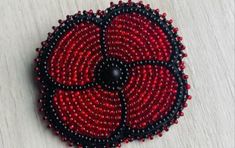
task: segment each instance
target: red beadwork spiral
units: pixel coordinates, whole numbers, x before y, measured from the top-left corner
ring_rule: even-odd
[[[98,10],[96,14],[91,11],[80,13],[70,16],[64,21],[60,20],[58,27],[53,27],[54,32],[49,34],[48,39],[42,43],[42,48],[38,49],[39,55],[36,61],[36,68],[37,78],[41,83],[41,87],[40,109],[48,123],[63,140],[67,141],[72,145],[87,147],[112,147],[119,146],[121,142],[137,139],[150,138],[155,134],[159,135],[171,125],[177,122],[177,118],[183,114],[182,110],[186,105],[186,100],[192,97],[187,93],[190,86],[187,82],[188,76],[182,71],[185,67],[182,59],[188,55],[182,51],[186,48],[181,44],[182,37],[177,35],[178,28],[172,27],[172,20],[166,20],[166,13],[160,14],[158,9],[154,10],[148,5],[143,5],[142,2],[136,3],[129,1],[126,3],[120,2],[117,4],[111,3],[111,7],[103,11]]]

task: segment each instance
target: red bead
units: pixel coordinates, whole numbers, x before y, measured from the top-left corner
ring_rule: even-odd
[[[162,16],[164,18],[168,15],[165,13],[163,13]]]
[[[174,23],[173,22],[173,20],[171,19],[167,22],[170,24]]]
[[[188,83],[186,86],[187,89],[190,89],[191,87]]]
[[[188,79],[188,75],[183,75],[184,80],[185,79]]]
[[[174,33],[178,32],[178,28],[174,28],[173,31]]]
[[[182,112],[180,112],[180,116],[184,116],[184,113]]]
[[[114,3],[112,2],[110,2],[110,6],[113,7],[114,5]]]
[[[193,96],[189,95],[188,94],[187,99],[191,100],[193,98],[191,97]]]

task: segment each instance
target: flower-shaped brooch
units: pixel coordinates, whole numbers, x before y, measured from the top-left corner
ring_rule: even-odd
[[[186,105],[186,100],[192,98],[188,93],[189,85],[187,81],[188,76],[182,71],[185,67],[182,58],[188,56],[182,51],[186,48],[181,43],[182,37],[177,35],[178,29],[172,26],[172,20],[166,20],[166,13],[160,14],[158,9],[154,10],[147,5],[143,5],[142,2],[136,3],[129,1],[126,3],[120,2],[116,4],[111,3],[111,7],[103,11],[98,10],[96,14],[91,11],[93,10],[81,12],[71,16],[67,16],[66,21],[59,20],[60,25],[57,27],[53,27],[54,32],[49,34],[47,40],[42,43],[42,47],[37,50],[39,54],[36,60],[36,68],[37,78],[40,82],[41,96],[39,100],[40,104],[40,110],[43,114],[44,119],[48,121],[48,127],[52,128],[65,141],[72,145],[80,147],[98,148],[103,147],[119,147],[121,142],[126,142],[134,140],[144,140],[146,137],[152,139],[153,135],[160,135],[164,130],[167,131],[169,126],[177,122],[178,117],[183,115],[182,110]]]

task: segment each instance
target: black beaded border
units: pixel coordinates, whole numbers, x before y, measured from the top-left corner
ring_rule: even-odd
[[[183,72],[179,71],[177,67],[178,67],[177,63],[182,60],[180,55],[181,55],[180,47],[181,43],[175,39],[178,37],[176,33],[173,32],[174,27],[167,22],[166,18],[161,17],[159,13],[151,9],[147,9],[143,4],[131,3],[123,3],[120,5],[114,5],[106,10],[106,15],[102,18],[103,20],[102,25],[103,23],[101,43],[106,43],[105,42],[105,32],[110,23],[115,16],[126,13],[137,13],[142,15],[146,17],[154,23],[156,23],[166,34],[170,42],[173,47],[171,57],[169,62],[163,62],[155,60],[148,60],[136,62],[132,62],[128,67],[133,67],[139,65],[155,65],[167,67],[175,77],[179,85],[177,93],[177,100],[173,108],[168,115],[154,124],[148,126],[144,129],[133,129],[127,126],[128,131],[125,132],[126,137],[130,138],[130,140],[146,138],[157,133],[162,131],[165,128],[171,125],[171,121],[176,120],[179,116],[177,113],[182,111],[183,107],[182,104],[186,101],[188,93],[186,87],[187,81],[183,79]],[[107,47],[103,44],[103,48],[107,51]]]
[[[41,51],[38,58],[39,60],[37,63],[37,67],[39,67],[39,71],[38,74],[41,79],[40,78],[40,82],[44,85],[48,85],[54,88],[62,89],[67,90],[81,90],[97,85],[97,83],[96,82],[92,82],[84,85],[83,86],[77,85],[67,86],[63,84],[61,84],[53,80],[53,79],[49,74],[47,68],[47,60],[52,52],[54,47],[55,47],[56,43],[63,34],[75,25],[82,22],[91,22],[98,26],[100,26],[101,19],[97,18],[96,15],[89,15],[86,13],[82,14],[84,15],[79,15],[77,14],[73,16],[69,16],[64,22],[61,22],[60,26],[56,27],[58,28],[52,27],[54,28],[54,32],[53,33],[49,35],[48,39],[44,42],[43,41],[42,53]]]
[[[168,39],[173,47],[175,47],[171,50],[173,51],[171,55],[170,62],[175,63],[183,59],[181,57],[182,53],[179,46],[183,45],[176,39],[178,37],[177,33],[173,32],[174,27],[167,21],[165,17],[161,17],[160,14],[152,9],[146,9],[146,8],[143,4],[135,3],[123,3],[120,5],[112,5],[114,6],[109,8],[104,12],[106,12],[105,16],[101,18],[102,20],[101,24],[102,29],[101,36],[101,46],[104,51],[102,52],[106,53],[107,49],[107,47],[105,44],[105,35],[106,29],[109,25],[111,21],[115,16],[125,13],[136,13],[140,14],[144,16],[150,20],[154,23],[156,23],[164,32],[167,35]]]
[[[53,97],[57,89],[45,88],[45,93],[42,98],[43,99],[42,110],[44,112],[45,116],[44,118],[49,122],[49,126],[54,128],[54,130],[58,133],[59,133],[63,140],[68,141],[72,145],[81,145],[85,147],[99,148],[102,147],[108,147],[112,146],[113,147],[120,143],[123,136],[124,131],[126,128],[126,112],[123,112],[121,118],[122,119],[120,125],[114,132],[110,137],[104,139],[102,138],[95,138],[79,134],[74,132],[64,125],[57,114],[56,110],[53,105]],[[121,90],[118,94],[121,102],[121,110],[127,110],[126,105],[126,104],[123,98],[124,96]]]
[[[187,82],[187,80],[183,79],[183,77],[184,73],[178,69],[176,65],[175,64],[158,61],[152,60],[145,60],[147,61],[142,61],[134,62],[130,64],[130,67],[140,66],[144,65],[161,66],[167,68],[175,78],[178,84],[178,88],[176,96],[176,101],[173,106],[169,113],[164,117],[160,120],[159,120],[155,123],[151,125],[149,125],[144,129],[134,129],[127,126],[128,131],[126,133],[127,137],[131,139],[132,140],[136,139],[140,140],[144,138],[148,138],[153,135],[155,135],[162,132],[163,130],[168,128],[170,125],[174,124],[174,122],[180,115],[179,113],[183,110],[184,106],[183,107],[184,102],[186,102],[188,94],[188,92],[186,88]]]
[[[57,28],[56,27],[54,33],[50,35],[46,42],[43,43],[42,51],[39,55],[37,63],[37,66],[39,69],[38,73],[37,73],[43,88],[44,94],[42,98],[43,102],[41,108],[45,114],[45,118],[49,121],[50,126],[54,127],[56,131],[58,131],[60,135],[66,138],[66,140],[73,144],[77,145],[81,144],[85,147],[98,147],[114,146],[118,143],[120,143],[121,137],[120,136],[125,127],[124,120],[126,116],[125,114],[122,114],[122,120],[120,124],[120,127],[116,129],[116,130],[110,137],[105,139],[101,138],[95,138],[74,133],[68,129],[61,122],[58,117],[52,104],[53,95],[57,89],[76,91],[77,90],[82,90],[98,85],[98,82],[92,82],[82,86],[77,85],[73,86],[67,86],[58,83],[54,81],[52,77],[48,74],[47,67],[47,60],[52,52],[55,45],[58,40],[65,32],[78,23],[86,21],[92,22],[99,26],[100,20],[94,15],[88,15],[85,11],[83,15],[75,15],[69,18],[65,21]],[[122,98],[121,100],[122,104],[122,111],[125,110],[125,105]],[[124,95],[119,94],[120,98]]]
[[[87,12],[83,12],[83,15],[77,14],[67,17],[67,20],[63,21],[60,21],[60,26],[54,28],[54,33],[49,35],[48,39],[42,43],[43,46],[40,53],[38,58],[36,59],[38,71],[37,70],[38,77],[40,80],[43,92],[42,101],[42,106],[41,110],[45,113],[45,118],[49,121],[49,125],[53,127],[59,134],[71,143],[77,145],[81,144],[85,147],[113,147],[117,145],[126,139],[132,140],[137,139],[147,138],[151,136],[161,132],[166,128],[172,124],[172,121],[176,120],[180,115],[178,114],[183,110],[183,105],[187,98],[188,92],[186,88],[187,82],[183,77],[183,71],[179,70],[178,65],[182,58],[182,53],[180,50],[181,43],[176,40],[177,34],[172,31],[174,27],[170,24],[169,24],[165,18],[161,18],[160,14],[151,9],[147,9],[144,5],[130,2],[132,3],[124,3],[117,5],[115,5],[105,10],[105,15],[97,17],[97,14],[88,14]],[[120,127],[115,131],[113,135],[108,138],[104,139],[90,137],[74,133],[64,126],[57,115],[55,110],[52,104],[52,100],[54,92],[58,89],[69,90],[82,90],[97,85],[97,82],[92,82],[87,84],[83,86],[73,85],[75,86],[67,86],[58,83],[53,80],[50,76],[47,71],[47,59],[51,53],[56,43],[61,36],[65,32],[76,24],[81,22],[88,21],[92,22],[101,28],[101,51],[105,58],[107,57],[106,52],[107,49],[104,42],[104,37],[105,29],[113,17],[122,13],[130,13],[132,12],[139,13],[144,16],[150,19],[153,23],[157,23],[167,35],[169,40],[174,48],[169,62],[163,62],[155,60],[150,60],[134,62],[127,64],[129,68],[139,65],[153,65],[164,66],[168,68],[175,77],[179,85],[177,93],[177,100],[175,104],[169,114],[160,120],[156,123],[148,126],[144,129],[134,129],[127,127],[126,122],[126,104],[125,97],[122,91],[119,91],[119,96],[121,101],[122,107],[122,122]]]

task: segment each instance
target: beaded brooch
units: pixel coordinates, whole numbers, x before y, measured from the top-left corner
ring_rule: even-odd
[[[60,25],[57,27],[53,27],[54,32],[49,34],[47,40],[42,43],[42,47],[36,51],[40,54],[36,59],[36,68],[37,78],[41,84],[40,110],[43,114],[44,119],[48,121],[48,127],[53,128],[56,134],[61,136],[63,140],[68,142],[71,146],[86,147],[113,147],[120,146],[120,142],[126,142],[134,140],[143,140],[146,138],[152,139],[154,135],[162,136],[162,131],[167,131],[169,126],[177,122],[178,117],[183,116],[182,109],[187,106],[186,101],[192,97],[187,93],[190,86],[187,82],[188,76],[182,71],[185,67],[182,59],[188,55],[183,52],[185,46],[181,43],[182,37],[177,35],[178,29],[172,26],[172,20],[166,20],[166,13],[160,14],[158,9],[154,10],[147,5],[143,5],[142,2],[134,3],[129,0],[126,4],[120,1],[117,5],[111,2],[111,7],[103,11],[98,10],[96,14],[91,11],[93,10],[81,12],[71,16],[67,16],[66,21],[59,20]]]

